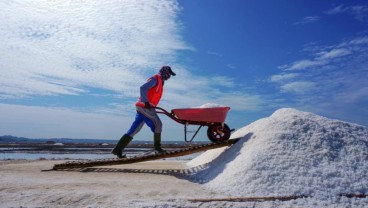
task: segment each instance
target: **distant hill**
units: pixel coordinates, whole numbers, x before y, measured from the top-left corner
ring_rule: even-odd
[[[61,143],[68,144],[66,143],[77,144],[99,144],[103,143],[112,144],[116,144],[118,140],[97,139],[83,139],[63,138],[46,138],[48,139],[42,138],[32,138],[18,137],[10,135],[3,135],[5,136],[0,136],[0,144],[21,143],[48,143],[52,142],[57,143]],[[153,143],[153,141],[139,141],[141,140],[134,141],[133,139],[132,144],[142,144]],[[164,141],[161,143],[170,144],[177,144],[186,143],[183,141]],[[204,143],[202,142],[192,142],[195,143]]]
[[[5,136],[0,136],[0,143],[43,143],[52,142],[50,141],[57,143],[82,143],[86,144],[103,143],[116,143],[116,140],[96,139],[82,139],[62,138],[46,138],[48,139],[42,138],[32,138],[18,137],[10,135],[3,135]]]

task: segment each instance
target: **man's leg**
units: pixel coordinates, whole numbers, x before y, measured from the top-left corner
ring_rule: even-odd
[[[154,133],[154,147],[157,152],[162,153],[166,151],[162,149],[161,146],[161,133]]]
[[[123,154],[123,150],[130,142],[133,138],[127,134],[124,134],[120,139],[116,146],[115,147],[111,152],[111,153],[115,155],[119,158],[125,158],[126,156],[127,155]]]
[[[126,155],[122,153],[125,148],[132,140],[134,135],[139,132],[143,125],[144,125],[144,121],[141,114],[137,112],[135,119],[135,121],[133,122],[131,127],[126,134],[123,135],[111,153],[115,155],[119,158],[123,158],[127,156]]]
[[[153,109],[139,108],[138,106],[137,111],[143,115],[143,119],[146,124],[151,128],[151,130],[154,134],[154,146],[155,150],[161,153],[165,151],[161,148],[161,139],[162,123],[155,110]]]

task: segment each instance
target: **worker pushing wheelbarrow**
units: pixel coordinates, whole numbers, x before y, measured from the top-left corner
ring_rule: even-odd
[[[230,107],[222,107],[200,108],[191,108],[173,109],[169,112],[161,107],[155,107],[157,113],[164,114],[169,117],[175,121],[184,125],[184,133],[186,142],[191,142],[195,137],[199,131],[203,126],[208,126],[207,132],[207,136],[210,141],[215,142],[227,141],[230,137],[231,131],[227,124],[224,123],[228,112],[230,109]],[[190,140],[187,137],[187,125],[197,125],[199,126]]]
[[[185,134],[185,141],[191,142],[202,126],[208,126],[207,134],[209,139],[214,142],[218,142],[228,140],[231,132],[228,126],[224,123],[227,113],[230,108],[226,107],[212,108],[201,108],[179,109],[173,109],[170,113],[162,108],[157,107],[163,93],[164,83],[172,77],[177,75],[173,72],[170,66],[163,66],[158,73],[149,78],[140,88],[140,96],[135,104],[136,108],[136,114],[135,119],[129,129],[120,139],[111,152],[119,158],[124,158],[127,156],[123,152],[125,148],[132,140],[135,135],[140,131],[144,124],[150,127],[151,130],[154,134],[154,150],[159,153],[163,153],[166,151],[161,148],[161,141],[162,123],[157,114],[162,113],[168,116],[178,122],[184,124]],[[189,141],[186,137],[187,133],[187,125],[200,125],[194,136]]]

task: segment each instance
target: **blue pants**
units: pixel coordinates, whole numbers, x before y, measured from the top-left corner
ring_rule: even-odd
[[[150,128],[152,132],[157,133],[161,133],[162,131],[162,123],[155,110],[156,109],[149,109],[137,106],[136,109],[137,109],[137,113],[135,119],[127,133],[129,136],[133,137],[140,131],[144,124],[147,124]]]

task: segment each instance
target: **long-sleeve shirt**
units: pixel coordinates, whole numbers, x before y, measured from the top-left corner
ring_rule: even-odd
[[[140,94],[141,102],[148,102],[147,94],[148,94],[149,89],[150,89],[156,86],[157,82],[157,79],[154,77],[151,78],[144,84],[140,87]]]

